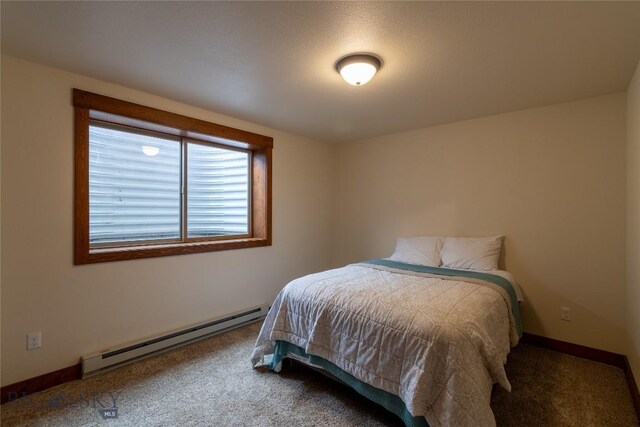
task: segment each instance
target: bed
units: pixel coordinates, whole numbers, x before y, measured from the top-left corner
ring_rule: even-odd
[[[278,372],[285,358],[296,359],[327,371],[366,397],[398,415],[409,426],[492,426],[496,422],[489,404],[493,383],[511,390],[504,368],[510,348],[516,345],[522,333],[522,324],[519,309],[520,292],[512,277],[504,271],[478,271],[411,264],[387,259],[376,259],[310,275],[292,281],[279,293],[264,322],[252,355],[252,366],[267,365]]]

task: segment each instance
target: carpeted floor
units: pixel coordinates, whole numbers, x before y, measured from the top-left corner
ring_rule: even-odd
[[[74,381],[32,396],[7,403],[1,407],[1,426],[83,426],[98,425],[127,426],[168,426],[175,425],[198,426],[280,426],[285,425],[308,426],[401,426],[398,418],[364,399],[347,387],[334,382],[311,370],[296,365],[278,375],[264,369],[252,370],[248,359],[260,325],[254,324],[82,381]],[[514,392],[508,393],[497,387],[493,390],[492,406],[499,426],[638,426],[624,374],[620,369],[520,344],[510,355],[507,370]],[[104,418],[99,409],[113,407],[114,398],[118,412],[117,419]]]

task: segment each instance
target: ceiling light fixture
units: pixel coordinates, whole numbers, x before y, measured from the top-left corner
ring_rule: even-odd
[[[380,58],[371,54],[352,54],[339,59],[336,64],[336,70],[339,72],[346,82],[352,85],[358,86],[366,84],[376,73],[380,68],[382,64]]]
[[[151,157],[155,156],[159,153],[160,149],[159,147],[153,146],[149,146],[145,145],[141,147],[144,154]]]

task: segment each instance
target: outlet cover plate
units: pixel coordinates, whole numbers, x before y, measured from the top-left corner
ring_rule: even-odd
[[[27,336],[27,350],[32,350],[37,349],[41,347],[41,331],[37,331],[37,332],[28,333]]]

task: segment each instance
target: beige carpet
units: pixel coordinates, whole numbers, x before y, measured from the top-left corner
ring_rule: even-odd
[[[83,426],[100,425],[123,426],[168,426],[175,425],[198,426],[310,426],[390,426],[401,425],[398,418],[366,400],[345,386],[336,383],[315,372],[297,365],[279,375],[265,370],[252,370],[248,359],[260,325],[254,324],[119,369],[87,380],[68,383],[35,395],[2,405],[1,426]],[[622,370],[526,345],[522,345],[512,351],[507,365],[509,377],[514,389],[511,394],[495,387],[492,406],[499,426],[638,426]],[[110,407],[115,393],[118,419],[103,419],[98,411],[99,407]]]

